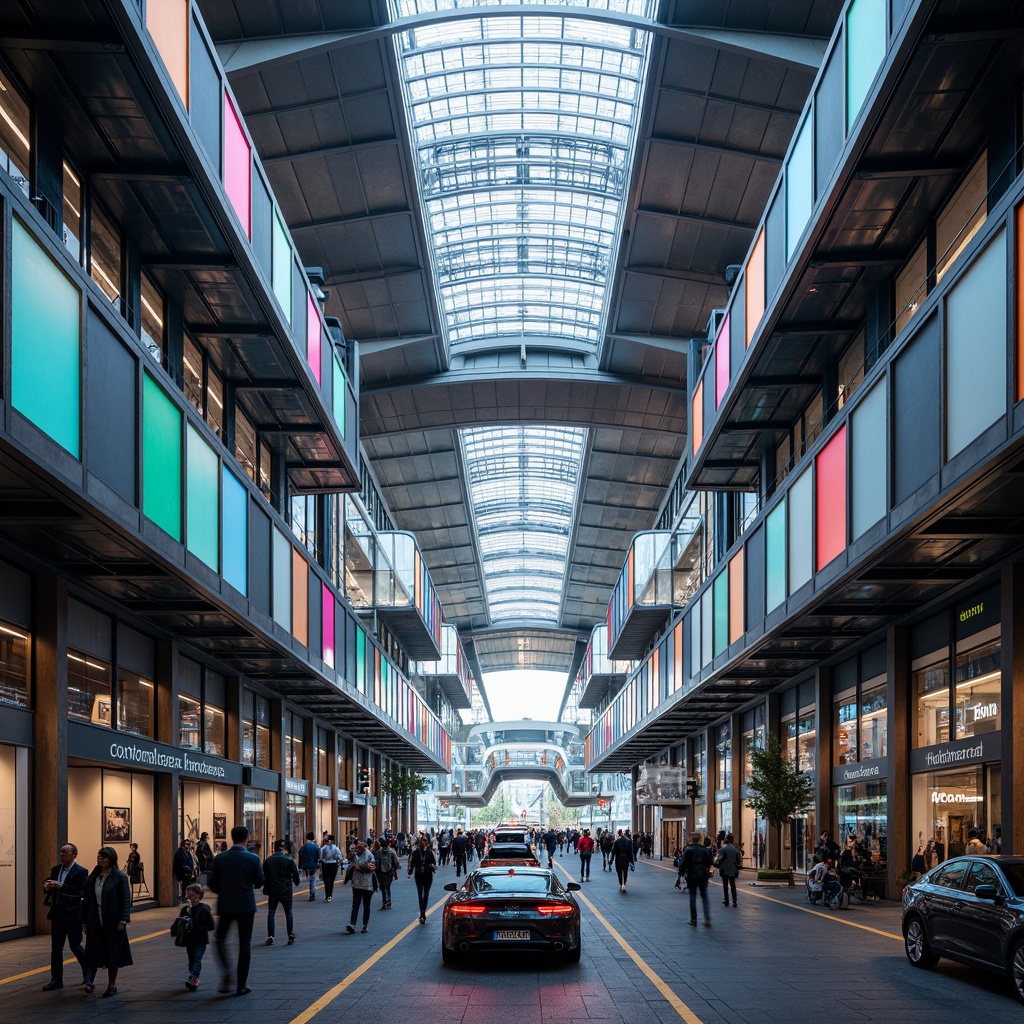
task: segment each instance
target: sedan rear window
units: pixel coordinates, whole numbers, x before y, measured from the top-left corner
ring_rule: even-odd
[[[477,892],[517,892],[538,893],[542,894],[551,891],[550,881],[546,875],[518,873],[512,874],[493,874],[479,875],[475,878]]]

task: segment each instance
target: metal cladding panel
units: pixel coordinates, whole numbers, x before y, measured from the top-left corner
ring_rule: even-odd
[[[897,356],[892,373],[892,395],[893,505],[899,505],[939,471],[940,405],[940,333],[938,316],[932,315],[905,349]]]
[[[887,509],[888,431],[886,378],[882,378],[858,404],[851,417],[851,464],[850,477],[851,499],[851,538],[856,539],[883,517]]]

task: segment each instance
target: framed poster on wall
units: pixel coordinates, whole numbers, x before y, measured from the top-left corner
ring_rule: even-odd
[[[226,840],[227,836],[227,830],[226,823],[227,817],[225,812],[213,812],[213,836],[214,840]]]
[[[105,843],[125,843],[130,841],[130,809],[126,807],[116,807],[104,806],[103,835]]]

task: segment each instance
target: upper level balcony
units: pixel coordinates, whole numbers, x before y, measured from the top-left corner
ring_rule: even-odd
[[[594,628],[581,666],[574,684],[577,698],[577,706],[582,709],[592,709],[599,706],[611,689],[616,689],[626,680],[630,667],[629,662],[614,661],[609,658],[607,648],[608,629],[606,625],[602,624]]]
[[[722,314],[713,318],[704,352],[690,368],[691,447],[686,485],[707,490],[759,489],[764,497],[786,475],[848,398],[849,393],[955,261],[994,200],[985,193],[1008,182],[1004,154],[977,165],[993,121],[987,112],[999,106],[1020,69],[1016,45],[986,45],[974,34],[981,16],[990,41],[1017,28],[1005,6],[983,4],[983,11],[950,10],[943,4],[897,0],[851,0],[838,24],[793,137],[778,180]]]
[[[657,634],[671,612],[673,605],[673,577],[671,559],[671,531],[658,531],[636,534],[631,543],[609,603],[607,624],[609,656],[617,661],[629,661],[642,656],[653,636]]]
[[[377,560],[374,571],[374,607],[378,616],[397,639],[409,657],[418,661],[436,661],[442,654],[442,617],[440,603],[413,534],[399,532],[384,532],[377,535],[376,542]]]
[[[472,696],[474,683],[471,671],[456,628],[448,624],[443,624],[441,630],[441,658],[437,661],[416,662],[412,667],[413,675],[426,679],[434,680],[439,684],[452,707],[468,709],[472,706]]]

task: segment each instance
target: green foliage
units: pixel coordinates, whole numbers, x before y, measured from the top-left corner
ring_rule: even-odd
[[[379,785],[382,792],[387,794],[397,801],[403,801],[409,799],[419,792],[425,791],[428,786],[427,778],[414,772],[407,773],[394,764],[390,764],[379,773]]]
[[[813,801],[814,785],[808,774],[800,771],[795,761],[785,756],[778,735],[769,733],[764,749],[751,750],[750,757],[752,769],[748,786],[749,796],[745,804],[777,830],[792,822],[798,811]],[[774,851],[769,851],[770,860],[774,862]]]

